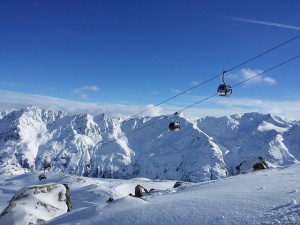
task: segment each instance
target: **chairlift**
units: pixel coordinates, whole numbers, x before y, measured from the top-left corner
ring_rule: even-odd
[[[226,84],[224,80],[224,75],[226,72],[227,71],[223,71],[222,78],[223,84],[220,84],[217,90],[217,92],[219,96],[230,96],[232,93],[232,88],[231,86]]]
[[[170,122],[169,126],[169,130],[172,131],[179,131],[180,129],[180,123],[175,120],[176,121],[172,120],[172,122]],[[175,112],[173,115],[176,117],[177,117],[181,114],[179,112]]]

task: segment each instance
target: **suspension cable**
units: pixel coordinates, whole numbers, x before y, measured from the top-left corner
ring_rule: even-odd
[[[255,75],[236,84],[231,87],[236,87],[246,82],[255,78],[272,70],[290,62],[300,57],[300,54],[296,56],[287,60],[272,67],[262,72]],[[102,146],[118,139],[126,136],[140,130],[150,126],[158,122],[159,120],[157,120],[155,121],[150,123],[135,129],[120,136],[115,138],[113,138],[105,142],[99,143],[103,145]],[[197,102],[178,111],[178,112],[182,112],[194,106],[207,100],[216,96],[218,95],[216,94],[214,94],[201,100]],[[160,119],[160,120],[165,119],[168,118],[174,114],[171,114]]]
[[[221,73],[206,80],[196,85],[177,94],[150,107],[136,114],[125,120],[126,121],[131,119],[139,115],[156,107],[171,100],[188,92],[196,88],[213,80],[217,78],[218,77],[223,75],[223,73]],[[275,46],[253,57],[231,68],[225,71],[228,72],[229,72],[250,62],[270,52],[295,40],[300,37],[300,35],[298,35],[294,37]]]
[[[223,81],[225,84],[224,79],[224,70],[222,73],[212,77],[207,80],[204,81],[187,89],[186,90],[179,93],[160,102],[135,114],[124,120],[122,121],[128,121],[139,115],[152,109],[167,102],[184,94],[194,89],[211,81],[219,77],[219,76],[223,76]],[[275,50],[280,47],[285,45],[299,38],[300,36],[300,35],[298,35],[294,37],[275,46],[251,58],[225,71],[228,72],[229,72],[250,62],[270,52]],[[117,124],[121,122],[120,120],[120,122],[116,122]],[[212,97],[215,96],[214,94]]]

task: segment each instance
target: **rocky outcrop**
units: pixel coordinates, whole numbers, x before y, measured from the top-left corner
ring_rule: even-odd
[[[19,190],[11,200],[6,208],[0,215],[0,224],[8,224],[12,225],[23,224],[36,224],[44,222],[61,215],[69,211],[72,207],[72,203],[69,189],[68,185],[58,184],[46,184],[44,185],[38,185],[22,188],[24,189]]]
[[[253,172],[259,170],[267,169],[271,166],[269,164],[263,157],[259,156],[258,158],[254,157],[254,158],[242,161],[239,165],[236,166],[236,173],[239,174],[243,174],[249,172]]]

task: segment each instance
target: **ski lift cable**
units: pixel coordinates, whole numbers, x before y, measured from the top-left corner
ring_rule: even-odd
[[[300,37],[300,35],[298,35],[286,41],[281,43],[276,46],[273,46],[275,47],[268,49],[270,50],[266,50],[266,51],[261,53],[256,56],[237,65],[228,70],[225,71],[228,72],[229,72],[252,61],[272,51],[293,41]]]
[[[193,86],[190,88],[183,91],[152,106],[136,114],[125,120],[126,121],[127,121],[141,114],[154,108],[171,100],[188,92],[194,89],[211,81],[221,76],[225,73],[221,73],[206,80],[198,84]],[[245,61],[229,69],[224,71],[225,72],[229,72],[238,68],[270,52],[275,50],[280,47],[285,45],[295,40],[300,37],[300,35],[298,35],[294,37],[277,45]]]
[[[270,71],[281,66],[294,60],[300,57],[300,54],[296,56],[287,60],[272,67],[247,79],[244,80],[232,86],[232,88],[240,85],[261,75]],[[179,111],[179,112],[183,112],[183,111],[192,107],[198,104],[211,98],[216,96],[218,94],[213,94],[215,95],[212,95],[197,102],[191,105],[186,107]]]
[[[296,56],[287,60],[272,67],[247,79],[244,80],[232,86],[232,87],[236,87],[246,82],[255,78],[272,70],[290,62],[300,57],[300,54]],[[111,139],[105,142],[100,143],[102,146],[109,143],[114,141],[118,139],[126,136],[140,130],[155,124],[159,122],[160,120],[168,118],[172,116],[174,114],[169,114],[171,115],[165,116],[159,120],[155,121],[135,129],[131,131],[121,135],[119,137]],[[194,106],[212,98],[218,95],[216,94],[214,94],[201,100],[197,102],[178,111],[179,113],[184,111]]]
[[[122,121],[128,121],[134,118],[139,115],[167,102],[180,96],[194,89],[211,81],[219,77],[224,75],[224,73],[229,72],[238,68],[258,58],[287,44],[295,40],[300,37],[300,35],[298,35],[294,37],[275,46],[251,58],[229,69],[222,72],[222,73],[212,77],[198,84],[193,86],[190,88],[164,100],[150,107],[135,114],[124,120]],[[116,124],[121,123],[117,121]],[[214,97],[215,95],[211,96]]]
[[[233,87],[235,87],[244,83],[259,76],[272,70],[281,66],[294,60],[300,57],[300,54],[292,58],[289,58],[291,59],[285,61],[270,68],[264,71],[253,76],[238,83],[232,86]]]
[[[115,138],[113,138],[107,141],[101,143],[100,141],[101,146],[102,146],[109,143],[114,141],[118,139],[119,138],[125,137],[126,136],[130,134],[145,128],[155,124],[159,121],[157,120],[145,125],[138,128],[135,128],[135,129],[131,131],[121,135]],[[161,118],[164,119],[168,118],[172,115],[168,115],[170,116],[166,116],[165,118]]]

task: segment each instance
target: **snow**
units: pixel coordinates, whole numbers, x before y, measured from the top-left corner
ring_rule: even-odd
[[[280,132],[284,132],[288,131],[288,127],[280,127],[270,123],[264,121],[263,123],[258,126],[258,130],[263,131],[276,130],[274,131]]]
[[[1,113],[0,124],[0,212],[4,210],[15,194],[35,185],[55,184],[62,188],[62,184],[69,184],[73,206],[70,212],[65,213],[65,207],[56,214],[49,214],[40,210],[35,210],[46,220],[43,224],[191,224],[300,224],[300,172],[300,122],[286,120],[269,114],[249,113],[217,118],[208,117],[193,121],[183,115],[132,118],[124,121],[116,121],[104,115],[92,116],[87,114],[71,115],[63,112],[42,110],[36,107],[31,107],[21,110]],[[23,224],[35,215],[32,211],[36,200],[35,195],[22,202],[22,208],[9,223]],[[155,189],[141,199],[129,196],[139,184],[148,190]],[[46,171],[47,180],[37,180],[45,160],[51,162],[51,171]],[[168,131],[168,123],[174,120],[180,122],[182,128],[177,132]],[[270,169],[253,172],[253,164],[265,161]],[[51,204],[57,193],[54,192],[43,198]],[[172,188],[177,180],[185,181],[181,187]],[[6,225],[4,217],[0,217],[0,224]],[[106,202],[111,196],[115,200],[110,203]]]
[[[45,184],[43,185],[36,185],[22,188],[16,192],[14,197],[11,201],[9,205],[2,213],[0,218],[1,224],[5,224],[16,225],[23,223],[30,224],[30,223],[35,224],[39,222],[46,221],[63,214],[66,213],[68,208],[65,202],[65,198],[66,188],[61,184]]]
[[[126,225],[137,224],[255,224],[300,224],[300,197],[299,193],[300,185],[300,163],[295,165],[234,176],[217,180],[195,183],[185,183],[177,188],[173,188],[175,181],[168,180],[152,180],[141,178],[128,180],[112,179],[90,178],[54,172],[48,172],[47,181],[37,181],[37,172],[30,172],[20,175],[7,175],[1,167],[0,184],[0,198],[3,199],[0,204],[1,211],[7,206],[9,201],[18,190],[31,185],[50,183],[68,183],[70,188],[73,207],[71,211],[55,217],[43,224],[53,225],[64,224],[83,224],[87,225],[100,224],[122,224]],[[138,183],[148,189],[155,188],[154,192],[147,194],[141,199],[129,196],[128,193],[134,193],[134,188]],[[24,211],[31,211],[30,201],[23,204]],[[111,195],[115,200],[111,203],[105,202]],[[17,222],[22,223],[21,216]],[[0,224],[4,224],[0,218]]]

